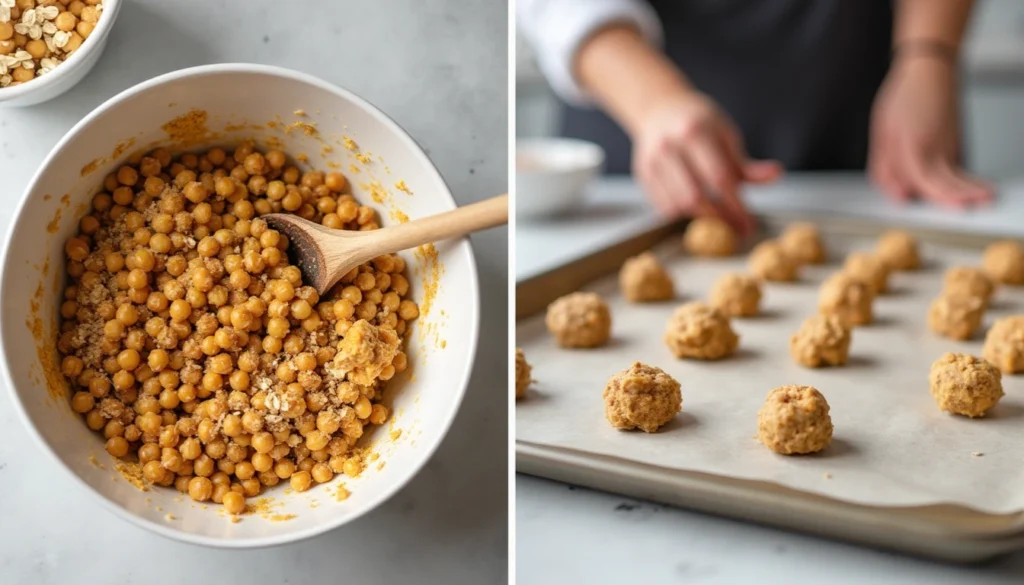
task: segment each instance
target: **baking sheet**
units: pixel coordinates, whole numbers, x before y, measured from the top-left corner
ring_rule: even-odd
[[[517,402],[517,440],[623,458],[661,467],[763,481],[852,502],[876,506],[917,506],[952,503],[991,513],[1008,513],[1024,509],[1024,472],[1018,445],[1024,444],[1024,380],[1004,375],[1005,398],[986,418],[972,420],[940,412],[929,393],[927,377],[931,363],[946,350],[980,354],[983,332],[973,341],[959,342],[938,337],[926,328],[927,306],[939,291],[945,267],[978,263],[981,252],[925,244],[926,269],[915,273],[896,273],[891,280],[893,291],[875,301],[876,324],[854,330],[849,364],[842,368],[811,370],[796,365],[788,355],[788,338],[816,308],[818,288],[823,279],[837,269],[848,250],[871,248],[873,239],[828,237],[832,263],[804,269],[800,284],[766,283],[761,317],[732,321],[741,338],[739,351],[731,358],[717,362],[675,360],[661,341],[665,324],[675,305],[703,297],[722,273],[746,270],[746,257],[710,260],[688,258],[676,253],[675,241],[659,250],[676,282],[680,298],[667,304],[629,305],[619,296],[614,275],[587,287],[608,299],[613,315],[613,340],[605,347],[592,350],[566,350],[557,348],[543,326],[543,314],[518,323],[517,341],[533,367],[534,384],[527,399]],[[835,428],[833,444],[820,454],[788,458],[770,452],[756,440],[756,414],[769,390],[783,384],[808,384],[817,387],[828,399]],[[616,431],[605,421],[601,396],[606,380],[636,359],[662,368],[682,382],[684,411],[657,435]],[[1024,291],[1001,287],[985,320],[986,327],[995,319],[1024,309]]]

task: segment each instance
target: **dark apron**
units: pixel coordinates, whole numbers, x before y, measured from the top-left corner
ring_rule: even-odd
[[[652,0],[652,4],[663,24],[666,40],[665,51],[696,87],[716,100],[740,127],[750,157],[780,160],[788,170],[836,170],[863,169],[866,165],[870,110],[875,95],[887,71],[890,62],[893,14],[890,0]],[[631,143],[624,132],[601,111],[564,107],[562,135],[598,142],[607,152],[606,173],[630,172]]]

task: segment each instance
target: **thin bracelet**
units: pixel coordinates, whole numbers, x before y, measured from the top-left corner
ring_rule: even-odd
[[[898,42],[894,45],[892,57],[894,61],[902,57],[915,56],[922,56],[938,58],[951,64],[955,65],[958,61],[958,51],[956,47],[945,42],[931,39],[912,39]]]

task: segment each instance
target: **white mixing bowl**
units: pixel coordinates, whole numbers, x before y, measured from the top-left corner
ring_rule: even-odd
[[[284,482],[264,495],[273,499],[272,513],[246,515],[233,524],[218,505],[201,506],[171,488],[136,489],[117,472],[99,434],[91,432],[69,406],[67,385],[54,367],[59,361],[55,347],[65,261],[64,242],[76,233],[78,221],[106,175],[134,154],[159,145],[197,149],[251,139],[283,149],[290,155],[306,154],[314,167],[326,170],[328,161],[339,164],[352,183],[355,197],[378,208],[384,224],[404,214],[413,219],[456,207],[448,188],[425,154],[397,124],[357,96],[308,75],[268,66],[226,64],[193,68],[167,74],[133,87],[106,102],[75,126],[52,150],[25,191],[6,237],[0,295],[3,377],[22,419],[44,449],[83,486],[116,514],[158,533],[189,542],[223,547],[248,547],[278,544],[305,538],[349,522],[377,506],[406,484],[429,459],[452,424],[468,382],[476,348],[479,306],[477,272],[468,239],[437,243],[436,266],[431,266],[430,255],[405,253],[414,297],[424,308],[409,335],[410,372],[398,376],[387,386],[395,421],[364,436],[381,456],[356,479],[340,476],[307,492],[286,494]],[[362,162],[345,145],[344,136],[353,139],[369,162]],[[333,497],[339,481],[352,493],[344,502]],[[387,193],[376,190],[376,204],[368,189],[375,176]],[[168,121],[194,111],[189,124],[182,119],[164,129]],[[422,301],[430,288],[437,289],[428,308]],[[394,187],[403,180],[409,193]],[[350,163],[362,169],[359,173],[349,172]],[[392,438],[394,428],[402,431],[397,440]]]
[[[121,0],[103,0],[103,12],[94,30],[81,46],[66,60],[45,75],[19,85],[0,88],[0,106],[28,106],[44,102],[63,94],[83,79],[94,67],[105,49],[108,37],[121,7]]]

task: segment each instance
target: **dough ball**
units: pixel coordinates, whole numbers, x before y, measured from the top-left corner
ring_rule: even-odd
[[[921,262],[916,239],[904,230],[890,230],[883,234],[879,239],[876,250],[877,256],[892,270],[915,270],[921,267]]]
[[[526,360],[523,352],[520,348],[516,348],[515,353],[515,394],[516,398],[521,398],[525,397],[528,388],[532,381],[531,375],[532,369]]]
[[[759,282],[754,278],[740,273],[732,273],[721,277],[715,284],[710,293],[710,304],[728,317],[751,316],[757,315],[762,295]]]
[[[805,222],[798,222],[788,226],[778,240],[786,254],[801,264],[822,264],[826,258],[826,252],[817,227],[813,224]]]
[[[548,308],[546,316],[546,325],[560,346],[568,348],[592,348],[602,345],[609,340],[611,332],[611,316],[607,305],[598,294],[587,292],[575,292],[555,300]]]
[[[967,340],[972,338],[979,327],[982,319],[985,307],[983,302],[977,297],[959,294],[952,295],[944,294],[934,300],[930,306],[928,316],[929,326],[935,332],[946,337],[958,340]]]
[[[985,273],[992,281],[1008,284],[1017,285],[1024,284],[1024,249],[1017,242],[1010,240],[1004,240],[993,243],[987,247],[984,253],[982,266]]]
[[[851,330],[835,315],[816,315],[805,320],[798,332],[791,336],[790,343],[790,354],[796,362],[807,367],[814,368],[825,366],[837,366],[845,364],[847,360],[851,341]]]
[[[715,257],[731,256],[735,253],[737,246],[737,237],[733,229],[724,221],[716,217],[703,217],[693,219],[689,224],[683,238],[684,248],[690,253],[696,256]]]
[[[982,270],[972,267],[960,266],[951,268],[945,273],[944,288],[943,293],[948,296],[973,296],[979,298],[986,308],[994,291],[994,284],[985,274]]]
[[[980,417],[997,404],[1003,394],[1000,371],[996,367],[984,360],[971,355],[964,354],[946,353],[932,364],[929,377],[931,392],[941,410],[971,417]]]
[[[867,285],[845,273],[839,272],[830,277],[821,285],[819,300],[819,313],[837,316],[845,326],[863,325],[871,323],[873,316],[872,309],[873,295]]]
[[[664,340],[671,352],[678,358],[690,358],[710,360],[719,359],[733,353],[738,345],[739,339],[731,327],[728,318],[716,309],[701,302],[691,302],[677,308],[669,320]]]
[[[861,281],[866,284],[873,295],[877,295],[887,290],[887,283],[890,272],[888,265],[877,255],[865,252],[856,252],[850,254],[846,259],[843,270],[850,276]]]
[[[769,393],[758,414],[758,435],[761,442],[774,452],[782,454],[804,454],[817,452],[828,446],[832,437],[833,427],[829,412],[830,408],[823,395],[814,388],[809,386],[788,385],[776,388]]]
[[[799,264],[785,252],[781,244],[775,241],[768,240],[759,244],[752,250],[749,260],[750,271],[756,276],[765,280],[788,282],[797,280]]]
[[[638,256],[626,260],[621,269],[619,275],[620,288],[626,299],[632,302],[645,302],[669,300],[674,298],[674,286],[672,280],[653,253],[646,252]]]
[[[983,349],[983,356],[990,363],[1006,374],[1012,374],[1024,371],[1024,315],[1017,315],[998,319],[990,328],[986,337]]]
[[[630,368],[615,375],[609,380],[603,394],[606,417],[613,427],[625,430],[640,429],[650,434],[672,420],[681,409],[682,400],[680,383],[662,370],[639,362],[634,362]]]

